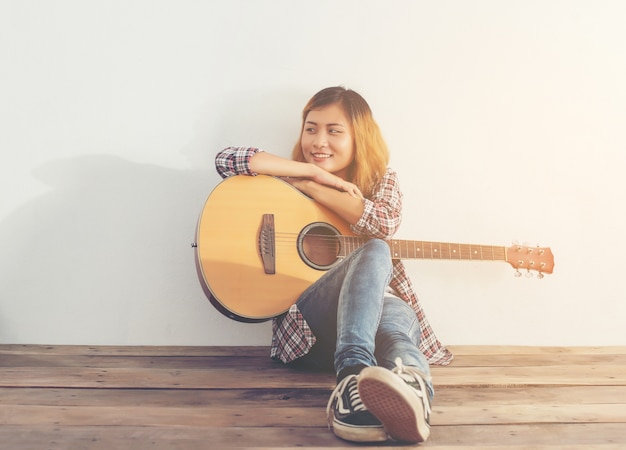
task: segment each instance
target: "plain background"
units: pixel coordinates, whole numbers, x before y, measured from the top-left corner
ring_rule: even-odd
[[[220,316],[205,298],[196,275],[192,250],[196,221],[208,194],[219,181],[213,162],[216,152],[228,145],[258,146],[287,157],[299,133],[301,108],[313,93],[326,86],[344,85],[360,92],[369,102],[389,144],[405,195],[404,221],[397,238],[511,246],[512,241],[550,247],[555,255],[555,272],[543,279],[515,277],[513,267],[501,262],[413,261],[406,263],[429,319],[440,338],[448,344],[625,345],[624,259],[626,138],[626,3],[620,0],[452,0],[444,1],[320,0],[313,2],[286,0],[193,1],[189,0],[0,0],[0,343],[148,345],[269,345],[270,324],[243,325]]]

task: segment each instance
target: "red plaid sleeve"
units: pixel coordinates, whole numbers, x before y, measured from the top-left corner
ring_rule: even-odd
[[[394,235],[401,223],[402,197],[398,182],[396,173],[388,168],[385,174],[371,198],[364,200],[364,212],[358,222],[352,227],[352,231],[356,234],[383,239],[389,239]]]
[[[296,303],[290,307],[287,313],[273,319],[273,329],[270,353],[271,358],[282,361],[284,363],[288,363],[308,353],[311,348],[315,343],[316,339],[305,319],[298,309]]]
[[[252,147],[227,147],[216,155],[215,161],[216,169],[222,178],[226,178],[235,175],[258,175],[249,169],[249,162],[253,155],[264,150]]]

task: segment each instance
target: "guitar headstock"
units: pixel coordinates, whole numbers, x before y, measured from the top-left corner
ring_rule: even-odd
[[[554,257],[549,247],[532,247],[520,245],[514,245],[506,248],[506,261],[516,269],[516,276],[521,276],[521,269],[527,270],[527,275],[532,276],[530,271],[538,271],[538,278],[543,278],[543,274],[552,274],[554,266]]]

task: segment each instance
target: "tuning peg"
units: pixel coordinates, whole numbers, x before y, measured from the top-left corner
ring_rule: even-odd
[[[527,279],[528,278],[532,278],[533,277],[533,273],[528,270],[525,275]]]
[[[517,279],[518,278],[522,276],[522,274],[517,268],[514,273],[514,275]]]
[[[544,274],[542,272],[538,272],[537,277],[539,279],[540,279],[544,278]]]

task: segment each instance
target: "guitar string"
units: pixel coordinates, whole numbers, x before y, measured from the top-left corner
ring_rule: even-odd
[[[507,261],[515,267],[523,267],[527,269],[538,270],[548,264],[536,253],[529,258],[529,254],[520,254],[519,259],[515,260],[507,257],[506,248],[501,246],[447,243],[441,243],[421,241],[390,240],[388,241],[393,259],[423,259],[493,261]],[[307,257],[317,260],[342,258],[359,248],[368,239],[360,236],[332,235],[308,233],[307,236],[313,238],[315,250],[305,251]],[[300,233],[276,232],[274,239],[274,245],[283,248],[287,246],[291,248],[297,247]],[[529,267],[529,263],[536,264],[536,268]],[[314,255],[313,251],[322,252]]]
[[[424,241],[387,240],[391,245],[406,246],[411,246],[417,249],[433,248],[439,250],[445,250],[446,248],[463,249],[469,250],[473,249],[478,254],[479,251],[492,251],[495,253],[503,252],[505,247],[497,246],[472,244],[440,243],[436,243]],[[367,238],[355,236],[331,236],[324,234],[312,234],[310,233],[306,236],[317,239],[315,241],[323,241],[333,246],[338,242],[348,243],[352,245],[361,245],[367,241]],[[277,232],[275,240],[290,243],[297,242],[299,238],[299,234],[295,233]]]
[[[400,257],[426,258],[430,259],[434,258],[451,259],[501,260],[505,259],[506,253],[504,247],[487,245],[446,243],[436,243],[421,241],[389,240],[390,247],[398,252]],[[357,236],[333,235],[309,233],[307,236],[315,240],[315,247],[333,251],[339,247],[348,247],[347,254],[355,250],[366,242],[367,238]],[[274,240],[276,245],[293,245],[298,243],[299,233],[277,232]]]

